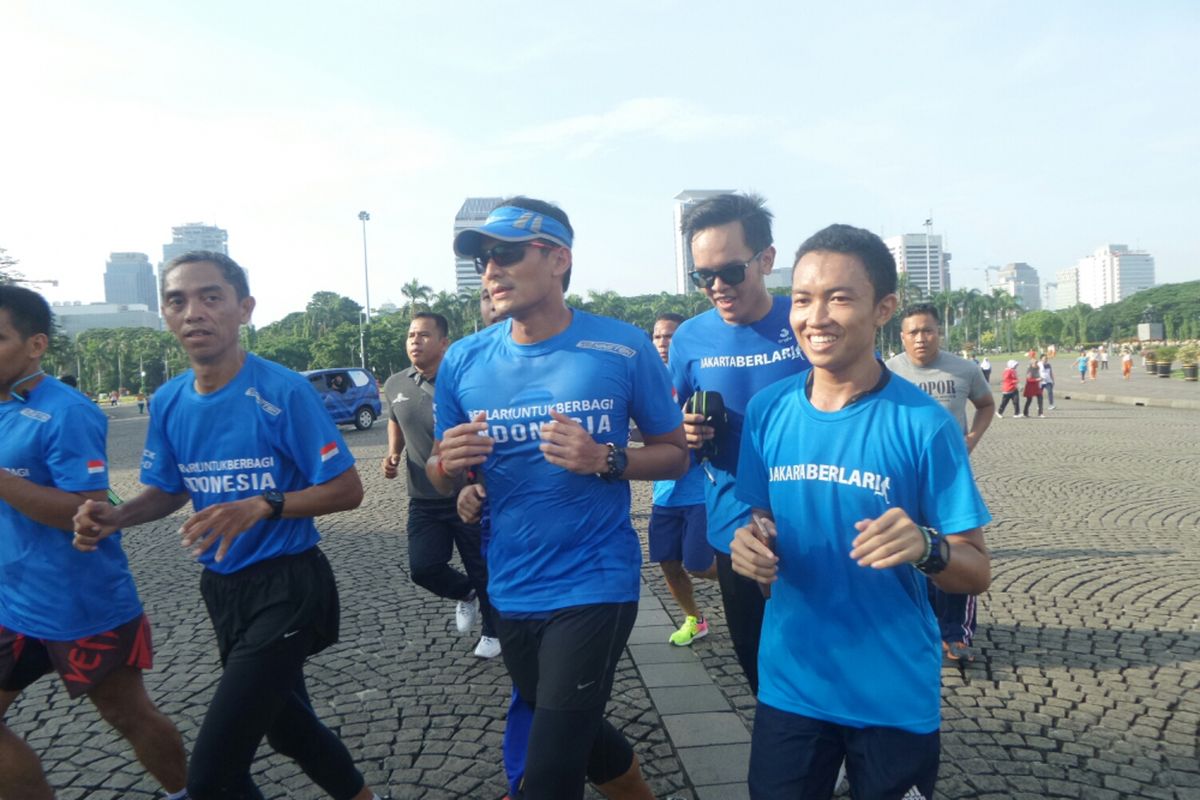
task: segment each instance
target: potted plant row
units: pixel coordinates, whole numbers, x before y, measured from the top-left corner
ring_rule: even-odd
[[[1170,378],[1172,370],[1172,366],[1176,356],[1177,348],[1172,346],[1164,346],[1156,349],[1157,376],[1161,378]]]
[[[1200,369],[1197,364],[1200,363],[1200,345],[1192,343],[1180,346],[1177,356],[1183,368],[1184,380],[1197,382]]]

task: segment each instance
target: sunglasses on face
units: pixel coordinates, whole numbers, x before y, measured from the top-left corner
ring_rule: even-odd
[[[689,278],[696,287],[704,289],[712,289],[718,277],[727,285],[736,285],[742,283],[745,279],[747,269],[750,263],[757,259],[758,253],[746,262],[736,262],[730,263],[716,270],[692,270],[689,274]]]
[[[482,276],[485,272],[489,262],[495,263],[497,267],[505,268],[523,260],[527,246],[542,249],[553,249],[557,246],[551,244],[537,241],[515,243],[503,242],[495,245],[489,249],[481,251],[474,259],[476,273]]]

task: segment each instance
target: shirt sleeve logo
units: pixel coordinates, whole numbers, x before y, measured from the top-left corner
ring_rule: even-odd
[[[330,442],[320,449],[320,457],[322,463],[326,462],[338,455],[340,451],[335,442]]]
[[[101,474],[105,472],[105,462],[102,460],[89,460],[86,465],[88,475],[89,474]]]

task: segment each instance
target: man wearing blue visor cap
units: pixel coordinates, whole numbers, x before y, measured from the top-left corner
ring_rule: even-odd
[[[603,717],[617,664],[635,621],[640,584],[641,545],[630,521],[630,481],[679,478],[689,466],[680,408],[672,401],[668,374],[647,336],[631,325],[568,307],[564,300],[572,267],[573,228],[562,209],[542,201],[517,196],[500,204],[480,227],[456,235],[455,254],[473,258],[496,311],[505,321],[453,344],[444,358],[435,393],[435,447],[425,470],[439,491],[450,494],[470,469],[483,477],[492,511],[492,537],[488,551],[489,588],[505,663],[521,695],[535,707],[521,797],[527,800],[582,799],[586,778],[608,797],[653,800],[628,741]],[[642,430],[645,446],[626,450],[630,420]]]

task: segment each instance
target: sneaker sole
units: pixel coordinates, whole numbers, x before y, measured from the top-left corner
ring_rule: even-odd
[[[682,643],[674,641],[672,638],[668,640],[671,645],[683,647],[689,646],[698,639],[704,638],[708,635],[708,631],[706,630],[693,635],[688,641]]]

